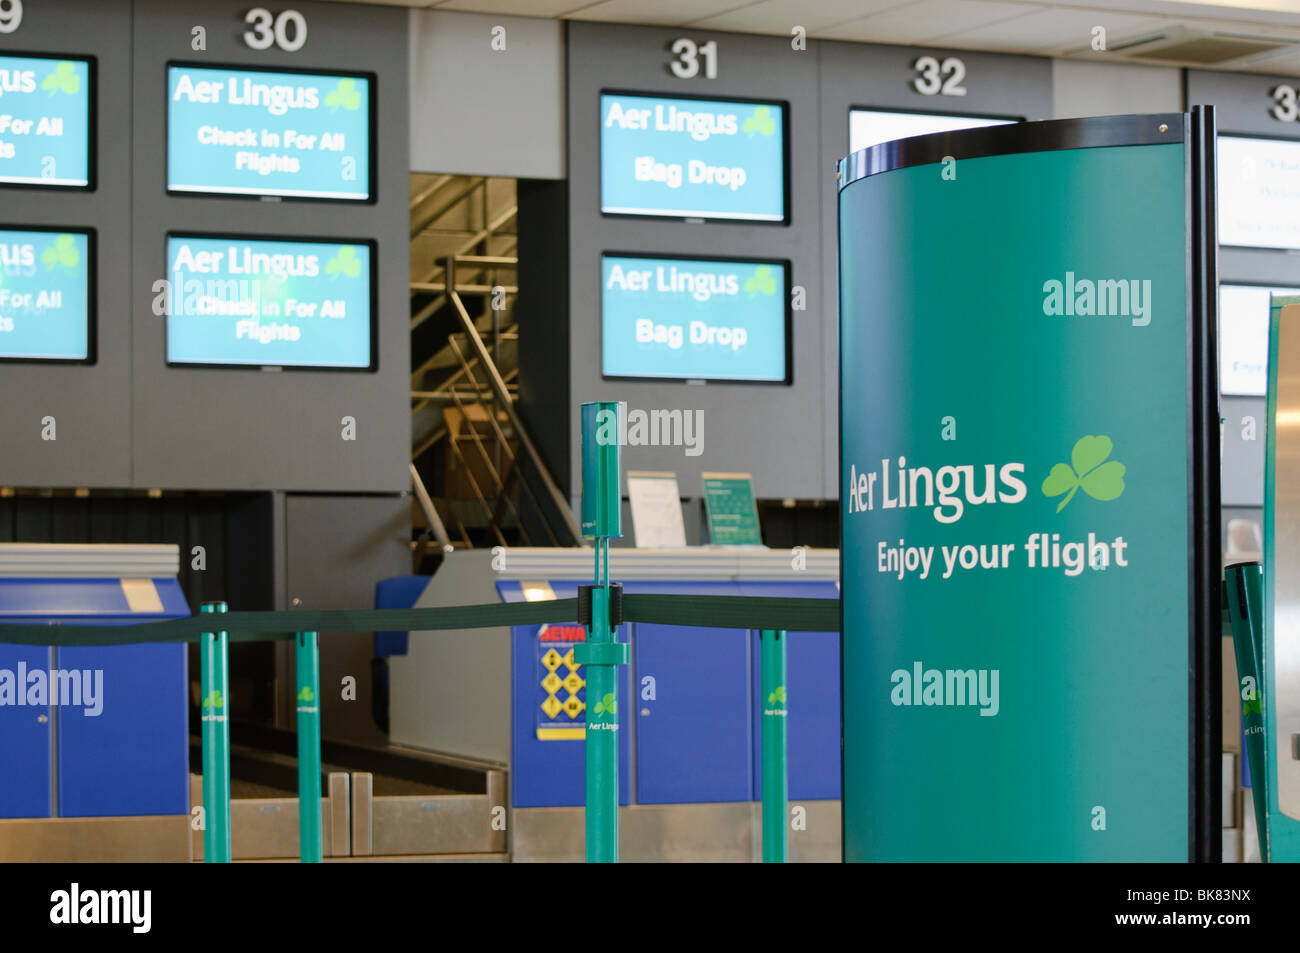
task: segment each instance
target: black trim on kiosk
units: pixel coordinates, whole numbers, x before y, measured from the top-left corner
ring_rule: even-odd
[[[1220,702],[1222,657],[1217,633],[1221,626],[1220,448],[1217,347],[1217,232],[1216,209],[1217,136],[1215,106],[1192,106],[1189,129],[1191,278],[1189,352],[1191,416],[1190,442],[1192,497],[1192,624],[1190,636],[1191,723],[1189,727],[1194,753],[1191,768],[1191,861],[1216,863],[1222,861],[1221,708]]]
[[[1222,860],[1221,711],[1221,533],[1218,508],[1220,444],[1216,328],[1217,321],[1216,122],[1214,105],[1193,107],[1189,113],[1118,116],[1046,121],[960,130],[879,143],[838,160],[836,174],[838,191],[866,176],[913,166],[937,163],[950,156],[973,158],[1021,153],[1115,146],[1163,144],[1183,140],[1187,167],[1188,291],[1187,301],[1189,562],[1188,862],[1217,863]],[[840,588],[843,593],[844,519],[840,515]],[[843,660],[845,632],[843,598],[840,602],[840,653]],[[843,364],[840,358],[838,408],[843,420]],[[841,663],[841,736],[843,740],[845,672]],[[839,448],[839,482],[843,481],[843,446]],[[841,811],[841,842],[845,833],[845,818]],[[841,743],[841,774],[844,778],[844,749]]]

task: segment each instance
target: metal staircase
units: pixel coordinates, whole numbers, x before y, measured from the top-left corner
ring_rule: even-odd
[[[563,493],[558,488],[517,412],[518,337],[514,306],[518,294],[515,180],[484,177],[415,174],[411,175],[411,385],[412,479],[419,507],[414,514],[416,566],[451,548],[504,545],[580,545],[579,531]]]

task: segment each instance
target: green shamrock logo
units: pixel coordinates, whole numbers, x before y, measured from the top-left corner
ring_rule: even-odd
[[[310,686],[304,685],[301,690],[298,696],[298,701],[306,703],[309,703],[315,700],[314,694]]]
[[[774,704],[778,703],[785,704],[787,700],[786,695],[786,690],[784,686],[778,686],[768,695],[768,704]]]
[[[222,709],[224,704],[221,691],[215,689],[210,692],[208,697],[204,701],[202,706],[205,710],[214,709]]]
[[[615,715],[617,712],[617,703],[613,693],[606,693],[601,701],[596,702],[593,711],[597,714],[602,714]]]
[[[80,260],[80,255],[73,236],[69,234],[63,234],[58,236],[54,244],[47,248],[42,254],[41,259],[47,270],[52,270],[58,263],[69,269],[78,267]]]
[[[348,110],[355,110],[359,107],[361,100],[360,92],[356,88],[355,79],[345,78],[340,80],[336,88],[326,96],[325,103],[333,113],[341,106]]]
[[[753,113],[742,125],[742,131],[751,136],[756,132],[769,137],[775,132],[776,124],[769,106],[757,106]]]
[[[80,89],[81,83],[80,78],[75,71],[75,64],[69,61],[60,61],[54,71],[46,76],[42,82],[42,89],[48,90],[51,97],[60,91],[70,94],[76,94]]]
[[[771,266],[763,265],[757,268],[755,272],[743,285],[745,292],[752,296],[757,293],[765,295],[773,295],[776,290],[776,281],[772,273]]]
[[[360,271],[360,260],[357,256],[355,246],[342,246],[334,258],[329,261],[326,266],[326,273],[330,275],[331,279],[337,279],[341,274],[350,277],[356,277]]]
[[[1057,507],[1058,513],[1069,503],[1080,487],[1095,500],[1106,501],[1118,498],[1124,490],[1125,465],[1117,461],[1106,461],[1114,446],[1108,436],[1086,435],[1077,441],[1072,451],[1070,465],[1059,463],[1055,464],[1041,487],[1043,494],[1049,498],[1067,494]]]
[[[1243,716],[1254,714],[1263,717],[1262,704],[1262,698],[1257,696],[1255,699],[1243,701],[1242,708]]]

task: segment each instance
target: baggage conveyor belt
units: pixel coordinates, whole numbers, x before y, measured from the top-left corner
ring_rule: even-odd
[[[326,860],[402,858],[414,860],[506,860],[505,815],[505,771],[497,766],[391,747],[381,748],[326,741],[322,743],[322,818],[323,850]],[[297,742],[295,733],[235,722],[231,727],[231,823],[233,860],[297,860],[298,854]],[[202,801],[201,755],[199,739],[191,736],[191,801],[196,808]],[[194,860],[202,860],[202,829],[191,830]]]

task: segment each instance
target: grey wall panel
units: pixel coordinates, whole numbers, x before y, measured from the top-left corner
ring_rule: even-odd
[[[1184,111],[1182,70],[1172,67],[1158,67],[1124,63],[1066,59],[1052,60],[1053,82],[1053,118],[1070,118],[1141,113],[1166,113]],[[1108,54],[1098,54],[1099,59]]]
[[[821,495],[838,499],[838,327],[837,192],[834,181],[834,163],[848,153],[850,108],[859,107],[951,114],[977,114],[1023,117],[1031,121],[1053,117],[1053,77],[1051,61],[1043,58],[915,47],[881,46],[823,41],[820,45],[821,173],[818,182],[822,205],[823,286],[826,290],[824,347],[821,372],[824,380],[822,420],[823,440],[831,465],[826,469]],[[916,59],[927,54],[941,61],[951,56],[960,58],[966,67],[965,95],[923,95],[914,88]]]
[[[0,363],[0,484],[55,486],[123,486],[129,483],[131,446],[129,273],[131,228],[130,3],[126,0],[52,0],[25,5],[22,23],[14,33],[0,36],[0,48],[9,53],[37,52],[90,55],[96,58],[96,190],[89,191],[7,188],[0,190],[0,222],[9,225],[33,224],[90,227],[97,231],[96,294],[98,357],[94,365]],[[56,440],[42,440],[42,417],[56,418]]]
[[[286,499],[285,518],[287,605],[308,610],[353,609],[374,606],[374,585],[381,579],[410,572],[410,501],[408,497],[304,496],[289,494]],[[322,731],[327,738],[382,745],[387,739],[373,722],[371,660],[374,656],[372,633],[321,633],[320,638],[320,668]],[[356,678],[356,700],[344,700],[340,689],[345,675]],[[282,673],[282,680],[292,686],[292,666]]]
[[[1220,412],[1223,419],[1223,460],[1221,474],[1221,501],[1223,506],[1259,507],[1263,502],[1263,482],[1267,415],[1265,398],[1220,397]]]
[[[1275,103],[1273,92],[1279,85],[1288,85],[1294,88],[1300,87],[1300,78],[1250,73],[1232,73],[1202,70],[1187,70],[1185,74],[1186,105],[1215,105],[1219,130],[1225,133],[1273,137],[1300,138],[1300,122],[1279,120],[1271,114]]]
[[[413,9],[410,13],[411,134],[410,167],[413,171],[551,179],[564,178],[564,24],[556,20]],[[504,49],[493,49],[493,28],[503,27]]]
[[[136,0],[134,24],[134,262],[132,275],[134,486],[351,491],[399,491],[408,487],[409,427],[407,398],[409,369],[408,82],[407,10],[306,1],[295,5],[308,20],[308,41],[298,53],[251,50],[242,43],[244,3],[239,0],[206,0],[179,5],[168,0]],[[373,238],[377,241],[378,371],[373,373],[165,367],[164,320],[151,312],[153,282],[164,275],[165,235],[169,229],[331,238]],[[165,66],[171,60],[278,67],[369,71],[376,74],[376,174],[378,198],[376,204],[274,201],[165,195]],[[191,49],[191,29],[198,24],[206,27],[207,52]],[[341,440],[343,416],[356,418],[356,441]]]
[[[1237,283],[1271,285],[1282,287],[1300,287],[1300,250],[1265,249],[1232,247],[1221,247],[1219,255],[1219,275],[1221,283],[1228,284]]]
[[[828,187],[818,152],[817,50],[793,51],[787,39],[679,29],[632,27],[573,22],[568,25],[568,127],[570,244],[570,306],[567,314],[570,352],[569,467],[578,473],[580,454],[578,403],[602,399],[626,399],[630,408],[703,410],[703,454],[686,457],[681,447],[627,447],[624,468],[676,471],[683,495],[702,496],[701,472],[712,470],[753,472],[758,497],[823,498],[834,466],[818,421],[836,384],[824,377],[823,338],[835,318],[823,295],[820,191]],[[792,285],[806,288],[806,309],[793,314],[793,384],[775,385],[602,381],[600,361],[600,254],[609,251],[790,259]],[[647,220],[601,216],[599,204],[599,92],[604,87],[668,95],[680,94],[782,100],[789,102],[790,179],[790,222],[789,226]],[[670,43],[683,35],[700,42],[717,41],[717,79],[678,79],[668,69]]]

